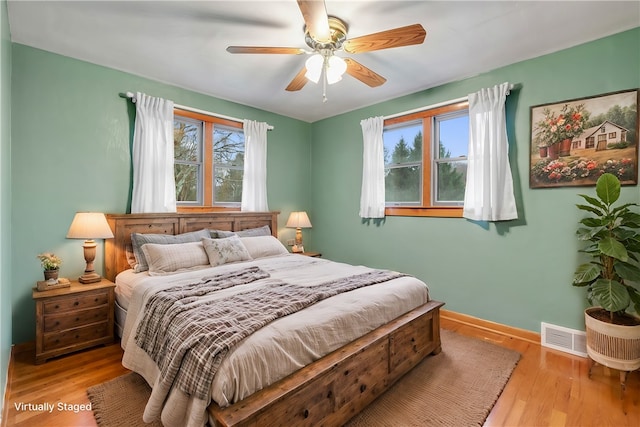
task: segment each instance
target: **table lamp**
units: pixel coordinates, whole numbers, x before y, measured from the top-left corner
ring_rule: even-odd
[[[292,252],[296,253],[300,253],[304,251],[302,237],[301,228],[312,228],[308,215],[305,211],[298,211],[296,212],[292,212],[289,217],[285,227],[290,228],[296,228],[295,240],[295,244],[292,248]]]
[[[99,282],[103,278],[94,271],[93,261],[94,263],[96,252],[96,243],[94,239],[98,239],[113,238],[114,236],[109,226],[103,213],[95,212],[78,212],[75,215],[66,237],[76,239],[85,239],[83,246],[84,250],[84,256],[86,263],[86,268],[83,275],[79,277],[78,281],[83,284]]]

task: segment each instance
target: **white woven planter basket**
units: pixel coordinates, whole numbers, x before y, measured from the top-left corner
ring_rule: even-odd
[[[590,310],[594,310],[594,308],[585,309],[585,317],[587,344],[587,352],[590,358],[596,362],[611,368],[623,371],[633,371],[640,368],[640,326],[627,326],[617,325],[599,321],[588,314]]]

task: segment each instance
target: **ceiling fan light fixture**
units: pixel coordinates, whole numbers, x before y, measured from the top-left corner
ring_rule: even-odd
[[[324,70],[326,74],[327,83],[332,84],[341,80],[343,75],[346,71],[347,65],[343,58],[333,55],[324,55],[320,53],[316,53],[308,58],[305,64],[306,70],[305,77],[309,80],[315,83],[318,83]]]
[[[323,92],[323,100],[326,101],[326,86],[340,81],[345,72],[370,87],[377,87],[385,83],[386,79],[363,65],[350,58],[342,58],[335,56],[336,52],[344,52],[351,54],[376,51],[399,47],[423,44],[427,33],[421,24],[414,24],[353,38],[347,38],[348,24],[336,16],[328,16],[324,0],[297,0],[298,6],[304,20],[304,40],[311,51],[293,47],[255,46],[228,46],[227,51],[233,54],[312,54],[285,89],[291,92],[301,90],[309,80],[318,84],[322,78]]]
[[[306,70],[305,77],[309,80],[317,84],[322,74],[323,69],[324,65],[324,59],[322,55],[317,53],[308,58],[305,64]]]
[[[328,59],[327,69],[326,71],[327,79],[327,83],[332,84],[340,81],[347,68],[347,65],[343,58],[333,55]]]

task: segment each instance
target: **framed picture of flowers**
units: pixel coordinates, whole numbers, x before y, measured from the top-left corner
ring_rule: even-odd
[[[633,89],[590,97],[559,102],[531,107],[530,188],[543,188],[569,186],[594,186],[599,176],[606,172],[614,173],[624,185],[636,185],[638,176],[639,90]]]

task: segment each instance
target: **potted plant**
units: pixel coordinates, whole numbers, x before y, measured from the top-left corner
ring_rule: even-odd
[[[590,262],[580,265],[574,273],[573,285],[586,287],[588,300],[592,307],[585,310],[585,319],[587,334],[587,353],[593,361],[621,371],[621,385],[623,389],[626,372],[640,368],[640,319],[632,313],[640,313],[640,293],[635,283],[640,282],[640,270],[637,265],[640,252],[640,215],[629,210],[637,203],[628,203],[614,206],[620,195],[621,183],[615,175],[605,172],[598,179],[596,185],[596,198],[583,194],[579,194],[588,204],[577,204],[578,208],[592,215],[579,221],[583,225],[576,231],[579,239],[588,243],[585,249],[581,250],[592,258]]]
[[[40,260],[44,273],[45,280],[51,280],[49,279],[57,280],[60,266],[62,262],[61,258],[52,253],[43,253],[36,256]]]

